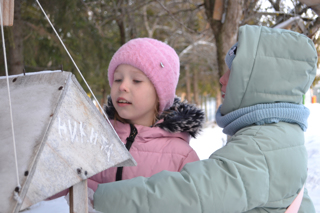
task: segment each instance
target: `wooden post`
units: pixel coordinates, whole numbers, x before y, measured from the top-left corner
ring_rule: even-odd
[[[88,211],[88,197],[87,184],[87,180],[85,180],[78,183],[70,188],[69,196],[70,204],[70,213],[87,213]]]
[[[224,9],[224,0],[216,0],[214,5],[213,18],[215,20],[221,20],[222,18],[223,13]]]
[[[2,13],[3,17],[3,22],[4,26],[11,26],[13,25],[14,15],[14,0],[0,0],[1,4]]]

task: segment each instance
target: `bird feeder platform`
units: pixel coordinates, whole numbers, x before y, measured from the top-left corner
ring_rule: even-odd
[[[134,166],[136,163],[121,141],[108,121],[104,118],[80,85],[72,73],[59,71],[44,71],[25,75],[9,76],[11,99],[16,146],[19,182],[21,186],[19,193],[22,203],[17,202],[13,197],[13,192],[17,186],[13,141],[11,128],[6,77],[0,77],[0,141],[1,145],[0,154],[0,213],[18,212],[73,186],[86,183],[86,179],[106,169],[116,166]],[[79,212],[87,211],[80,208]]]

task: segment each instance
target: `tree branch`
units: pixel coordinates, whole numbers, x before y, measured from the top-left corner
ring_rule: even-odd
[[[199,34],[200,33],[193,30],[188,27],[174,16],[159,0],[156,0],[159,4],[172,18],[183,27],[187,29],[189,31],[193,33],[195,33]]]
[[[280,0],[276,0],[275,2],[271,0],[269,0],[270,3],[275,10],[278,11],[280,10]]]
[[[311,26],[309,26],[308,33],[309,31],[308,36],[309,37],[311,37],[319,30],[320,26],[320,19],[318,16]]]
[[[57,37],[57,36],[48,32],[45,28],[38,26],[35,25],[29,22],[25,21],[22,22],[27,25],[29,27],[34,30],[38,33],[43,36],[47,36],[54,40],[57,44],[57,45],[60,50],[60,51],[65,52],[65,50],[61,44],[60,46],[60,41]],[[72,50],[68,49],[68,51],[69,51],[72,56]]]
[[[274,12],[257,12],[256,15],[264,15],[279,16],[295,17],[298,15],[294,14],[288,13],[276,11]],[[314,21],[315,19],[307,17],[299,17],[305,21]]]

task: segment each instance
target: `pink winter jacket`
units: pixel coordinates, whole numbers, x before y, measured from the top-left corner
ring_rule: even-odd
[[[131,154],[137,163],[137,166],[123,168],[122,177],[123,180],[140,176],[149,177],[163,170],[174,171],[180,171],[186,163],[200,160],[199,158],[194,150],[189,145],[190,136],[187,132],[181,133],[170,133],[158,127],[152,127],[154,128],[138,125],[134,125],[137,129],[138,133],[130,149]],[[99,183],[106,183],[115,181],[116,175],[117,167],[113,167],[108,169],[89,178],[88,182],[88,186],[95,191]],[[115,123],[112,119],[113,125],[122,142],[126,144],[126,139],[130,133],[130,128],[129,124],[125,124],[118,122]]]
[[[176,97],[171,108],[165,111],[160,117],[161,121],[154,127],[148,127],[139,125],[135,125],[138,132],[132,145],[129,151],[137,163],[137,166],[131,167],[123,167],[122,180],[129,179],[140,176],[149,177],[163,170],[174,171],[180,171],[186,163],[200,160],[199,158],[194,150],[189,145],[190,136],[195,137],[197,133],[201,130],[204,119],[204,115],[203,111],[190,104],[181,101]],[[116,180],[117,167],[112,167],[89,178],[88,182],[88,186],[95,191],[97,188],[98,184],[112,182]],[[126,139],[130,133],[130,125],[110,120],[120,138],[123,143],[126,144]],[[109,98],[105,110],[109,118],[113,119],[115,110],[112,104],[111,98]]]

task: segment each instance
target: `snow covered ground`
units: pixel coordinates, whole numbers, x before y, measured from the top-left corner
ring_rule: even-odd
[[[36,204],[35,204],[28,209],[22,212],[25,213],[70,213],[69,206],[66,199],[63,197],[61,197],[56,199],[48,201],[42,201]]]
[[[196,151],[200,159],[200,160],[207,159],[208,159],[213,152],[218,149],[225,145],[227,140],[227,136],[222,132],[222,128],[218,127],[217,124],[210,123],[203,129],[200,135],[198,135],[196,139],[192,138],[190,142],[191,147]]]
[[[306,105],[310,110],[310,115],[308,121],[308,129],[305,134],[305,142],[308,152],[309,163],[308,164],[308,177],[306,187],[308,190],[310,196],[314,203],[317,213],[320,213],[320,143],[320,104],[308,104]],[[206,159],[216,150],[222,147],[226,142],[227,138],[222,132],[221,128],[214,124],[207,124],[207,126],[197,138],[198,139],[192,139],[190,144],[198,154],[201,159]],[[67,203],[65,199],[63,197],[50,201],[43,201],[33,206],[28,210],[24,211],[24,213],[69,213],[69,208]]]
[[[306,187],[313,202],[315,206],[317,213],[320,213],[320,156],[320,103],[310,104],[305,105],[310,109],[310,115],[308,121],[308,128],[305,134],[305,143],[308,153],[308,177]]]

